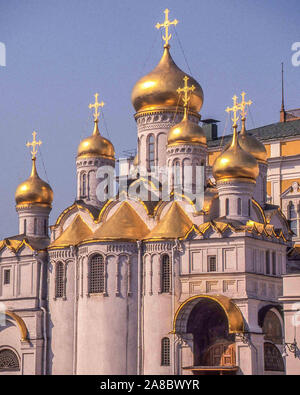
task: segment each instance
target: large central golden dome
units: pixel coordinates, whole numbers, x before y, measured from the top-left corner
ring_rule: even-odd
[[[101,136],[99,132],[98,125],[98,120],[94,120],[95,124],[93,134],[87,138],[81,141],[78,147],[77,158],[101,157],[110,159],[114,159],[115,155],[114,145],[107,139]]]
[[[32,158],[32,169],[30,177],[25,181],[18,186],[15,195],[15,199],[17,207],[22,205],[31,204],[51,207],[53,199],[53,192],[49,184],[42,180],[38,175],[36,168],[35,162],[36,158]]]
[[[142,111],[148,111],[162,109],[166,109],[173,107],[182,106],[178,96],[177,90],[182,84],[182,80],[187,74],[177,67],[170,54],[168,45],[167,46],[159,63],[154,70],[139,80],[135,85],[132,91],[132,102],[134,107],[137,112]],[[188,110],[194,112],[199,112],[203,103],[203,92],[201,87],[198,82],[188,75],[191,84],[195,85],[195,90],[192,92]]]
[[[238,140],[236,128],[235,126],[231,145],[226,149],[222,153],[215,161],[213,167],[213,174],[216,181],[221,181],[241,179],[247,181],[255,182],[257,177],[259,173],[259,169],[257,161],[251,154],[243,150],[240,145]]]
[[[187,116],[185,115],[182,121],[178,124],[174,126],[169,130],[168,135],[168,146],[176,145],[181,144],[197,144],[206,145],[206,137],[204,132],[202,128],[197,124],[189,120]]]

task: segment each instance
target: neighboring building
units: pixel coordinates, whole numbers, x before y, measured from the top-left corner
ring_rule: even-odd
[[[48,219],[53,199],[51,187],[39,178],[36,171],[36,141],[34,135],[31,177],[16,189],[16,207],[19,217],[19,235],[0,241],[0,302],[5,304],[6,324],[0,327],[0,374],[285,374],[285,361],[282,355],[285,351],[282,303],[289,303],[289,290],[283,301],[283,278],[287,270],[287,251],[292,252],[292,231],[278,204],[267,202],[267,173],[270,160],[263,144],[245,130],[245,101],[239,105],[242,116],[242,130],[238,137],[236,121],[233,136],[227,138],[228,146],[214,161],[212,169],[213,143],[207,140],[204,129],[198,125],[204,94],[199,83],[179,69],[171,57],[170,45],[166,42],[161,60],[155,69],[137,82],[132,93],[138,137],[138,155],[134,162],[128,164],[128,193],[121,188],[114,198],[103,201],[98,194],[109,192],[96,173],[106,166],[115,167],[115,155],[112,143],[100,135],[98,127],[98,103],[96,94],[94,132],[79,144],[76,161],[77,195],[75,202],[63,211],[51,228],[51,238],[48,237]],[[164,191],[154,166],[167,167],[172,200],[164,200]],[[192,196],[197,185],[198,169],[205,175],[203,207],[199,209]],[[289,355],[287,365],[297,371],[296,359]],[[186,168],[192,168],[190,181],[186,182]],[[146,174],[140,174],[141,167],[146,168]],[[235,105],[232,110],[237,117]],[[184,184],[183,194],[179,192]]]

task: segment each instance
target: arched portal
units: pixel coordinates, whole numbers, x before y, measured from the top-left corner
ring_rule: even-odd
[[[178,309],[174,318],[173,331],[183,339],[187,338],[192,339],[191,347],[193,354],[193,366],[183,366],[183,369],[192,370],[194,374],[232,374],[237,371],[235,349],[235,333],[240,333],[244,332],[244,323],[242,314],[236,305],[228,298],[222,295],[197,295],[186,300]]]

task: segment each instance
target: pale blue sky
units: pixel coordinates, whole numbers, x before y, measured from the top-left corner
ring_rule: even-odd
[[[204,91],[205,101],[201,113],[204,118],[213,117],[222,121],[219,128],[221,134],[224,130],[225,108],[230,105],[233,94],[245,90],[254,103],[251,109],[255,127],[278,121],[281,100],[280,93],[280,67],[283,60],[286,71],[286,108],[300,107],[300,67],[293,67],[291,61],[291,45],[300,39],[300,0],[151,0],[0,0],[0,41],[6,45],[7,55],[7,67],[0,67],[0,131],[1,139],[0,152],[1,178],[0,201],[0,238],[18,233],[17,215],[15,211],[14,194],[17,185],[30,175],[30,156],[25,144],[34,129],[43,142],[42,153],[49,181],[54,191],[54,203],[51,219],[52,224],[63,209],[74,201],[76,192],[75,161],[77,146],[81,139],[92,132],[92,119],[88,105],[93,99],[93,93],[98,92],[106,104],[104,112],[110,138],[114,144],[118,155],[124,150],[136,147],[136,129],[130,97],[133,84],[156,65],[162,53],[161,35],[154,27],[156,23],[164,20],[163,9],[170,8],[170,19],[178,18],[179,22],[176,29],[193,76],[201,85]],[[189,72],[175,32],[173,32],[171,53],[178,66]],[[47,180],[40,156],[37,168],[41,177]],[[109,137],[102,123],[101,130],[105,137]],[[248,127],[254,126],[249,118]]]

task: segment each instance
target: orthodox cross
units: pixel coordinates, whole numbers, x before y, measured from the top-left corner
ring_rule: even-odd
[[[169,26],[171,25],[175,25],[179,22],[175,18],[172,22],[168,20],[169,14],[169,10],[167,9],[166,8],[164,12],[165,14],[165,19],[164,23],[158,23],[154,26],[158,29],[163,28],[165,28],[165,36],[164,34],[163,39],[165,42],[164,47],[167,48],[169,47],[169,41],[173,35],[169,34]]]
[[[247,107],[248,107],[253,103],[250,99],[247,103],[245,100],[245,97],[246,93],[244,92],[241,93],[242,99],[242,100],[240,104],[240,107],[242,118],[243,121],[244,119],[245,121],[248,110]]]
[[[41,145],[42,144],[42,140],[36,141],[36,137],[37,133],[35,131],[32,133],[33,137],[33,141],[31,142],[27,142],[26,145],[28,147],[32,146],[32,150],[31,152],[33,161],[36,157],[36,155],[38,151],[36,147]]]
[[[183,88],[179,88],[178,87],[177,92],[179,95],[182,91],[184,94],[184,95],[182,99],[184,104],[184,114],[186,117],[187,113],[187,108],[189,101],[191,97],[191,93],[190,95],[189,92],[193,92],[195,90],[195,86],[194,85],[188,86],[188,83],[189,77],[186,76],[183,78],[184,82],[184,86]]]
[[[95,110],[93,116],[94,114],[94,119],[95,121],[98,120],[100,114],[98,110],[99,107],[103,107],[105,103],[102,100],[99,104],[98,99],[99,94],[97,93],[94,95],[95,99],[95,103],[93,104],[89,104],[89,108],[91,109],[94,108]]]
[[[237,114],[240,109],[241,109],[241,105],[237,103],[237,99],[238,99],[236,95],[233,98],[233,107],[227,107],[225,111],[228,113],[232,112],[233,113],[233,117],[232,119],[233,123],[233,127],[236,128],[237,126],[237,121],[239,120],[239,116]]]

